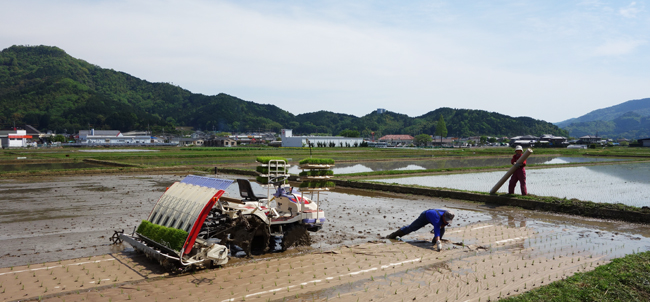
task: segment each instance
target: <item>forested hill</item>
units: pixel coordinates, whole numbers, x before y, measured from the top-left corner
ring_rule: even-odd
[[[291,128],[296,133],[324,133],[337,134],[344,129],[356,130],[365,135],[375,131],[376,136],[388,134],[433,134],[440,115],[445,118],[449,136],[545,134],[566,135],[565,131],[547,122],[524,117],[515,118],[496,113],[476,110],[441,108],[416,118],[392,112],[380,114],[374,112],[362,117],[323,111],[294,115],[273,105],[264,105],[242,100],[226,94],[211,96],[196,94],[168,83],[151,83],[125,73],[103,68],[72,57],[57,47],[41,46],[13,46],[0,51],[0,127],[6,128],[14,122],[31,124],[39,129],[73,132],[91,127],[97,129],[118,129],[122,131],[151,128],[154,132],[179,126],[190,126],[205,130],[232,131],[248,131],[269,130],[278,132],[282,128]]]
[[[558,126],[570,132],[572,136],[578,137],[586,135],[597,135],[609,138],[623,138],[634,139],[650,137],[650,97],[644,99],[632,100],[613,106],[592,111],[580,117],[567,120],[556,124]]]
[[[612,121],[630,112],[640,116],[650,116],[650,98],[646,98],[644,99],[631,100],[610,107],[594,110],[582,116],[556,123],[556,125],[563,128],[568,126],[573,123],[580,123],[596,121]]]

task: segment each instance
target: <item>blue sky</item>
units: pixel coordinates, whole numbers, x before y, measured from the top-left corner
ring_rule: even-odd
[[[0,13],[0,48],[17,45],[51,45],[60,47],[73,56],[103,67],[125,72],[151,82],[170,82],[194,92],[211,95],[223,92],[249,101],[275,105],[295,113],[325,110],[362,116],[377,108],[417,116],[440,107],[480,109],[516,116],[525,116],[557,122],[629,100],[650,97],[650,5],[644,1],[323,1],[205,1],[201,0],[165,1],[86,1],[76,0],[50,1],[3,1]]]

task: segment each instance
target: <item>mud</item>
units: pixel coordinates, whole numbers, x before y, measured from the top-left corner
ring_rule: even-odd
[[[167,186],[181,179],[181,175],[103,175],[90,177],[67,177],[0,182],[0,205],[8,211],[0,215],[0,293],[1,300],[45,297],[53,301],[163,300],[256,301],[323,301],[336,298],[345,301],[392,301],[404,299],[452,301],[485,301],[514,295],[582,271],[588,271],[616,257],[647,250],[650,245],[650,228],[644,225],[542,213],[500,206],[490,206],[453,200],[412,195],[342,188],[320,196],[328,220],[322,231],[311,233],[312,249],[290,248],[287,252],[255,256],[251,259],[233,259],[223,268],[198,272],[194,274],[156,278],[165,275],[157,264],[121,246],[110,246],[107,241],[115,228],[130,231],[144,218]],[[429,208],[453,208],[457,215],[452,226],[446,230],[443,252],[435,251],[431,245],[430,225],[405,237],[403,241],[388,241],[380,238],[415,219],[422,211]],[[73,272],[72,264],[108,258],[122,259],[120,271],[106,267],[114,260],[82,265]],[[227,191],[231,197],[239,196],[234,184]],[[69,264],[69,271],[64,271],[57,260]],[[267,192],[254,184],[255,192]]]
[[[181,177],[172,175],[140,176],[116,175],[102,176],[70,177],[32,179],[28,181],[24,179],[4,181],[0,183],[0,206],[3,210],[0,216],[0,262],[2,267],[108,254],[116,251],[109,243],[109,238],[115,229],[130,232],[150,212],[152,207],[167,186]]]
[[[40,294],[49,301],[91,301],[122,300],[151,301],[163,300],[236,301],[326,301],[333,299],[344,301],[393,301],[397,300],[452,301],[490,301],[518,294],[570,276],[575,273],[589,271],[615,257],[638,250],[648,244],[648,240],[610,239],[610,233],[592,230],[582,230],[577,227],[546,224],[531,226],[528,221],[512,219],[502,223],[484,222],[450,229],[442,251],[435,251],[428,241],[418,241],[418,236],[409,237],[410,241],[390,241],[340,247],[325,252],[289,255],[285,257],[258,259],[213,270],[202,271],[191,274],[153,278],[156,274],[136,261],[123,261],[126,267],[138,272],[126,284],[107,280],[119,274],[117,269],[106,272],[109,276],[100,276],[107,286],[93,290],[79,290],[81,284],[74,280],[74,275],[62,269],[41,270],[34,275],[30,268],[19,267],[0,277],[0,281],[11,289],[12,297],[23,295],[27,291],[19,288],[22,284],[33,283],[31,295]],[[79,271],[81,275],[85,274],[84,287],[95,280],[105,266],[92,264]],[[37,283],[50,277],[61,288],[58,296],[46,294],[45,283],[42,287]]]

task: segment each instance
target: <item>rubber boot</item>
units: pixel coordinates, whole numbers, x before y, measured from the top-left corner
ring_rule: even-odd
[[[385,237],[387,239],[396,239],[397,237],[401,237],[405,235],[407,235],[400,229],[398,229],[398,230],[390,234]]]

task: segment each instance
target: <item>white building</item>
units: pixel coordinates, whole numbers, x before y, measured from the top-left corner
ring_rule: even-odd
[[[329,147],[332,142],[337,147],[346,146],[352,147],[356,143],[358,147],[363,142],[363,138],[353,138],[338,136],[292,136],[292,129],[282,129],[281,137],[282,141],[282,147],[304,147],[308,146],[307,141],[315,147],[319,146],[319,143]]]
[[[82,144],[145,144],[152,143],[152,137],[147,135],[129,136],[125,136],[118,130],[96,130],[93,129],[89,130],[79,130],[79,139]]]
[[[16,148],[27,147],[27,140],[33,137],[31,135],[27,135],[26,130],[15,130],[13,131],[9,131],[4,134],[0,135],[0,139],[2,148]]]

